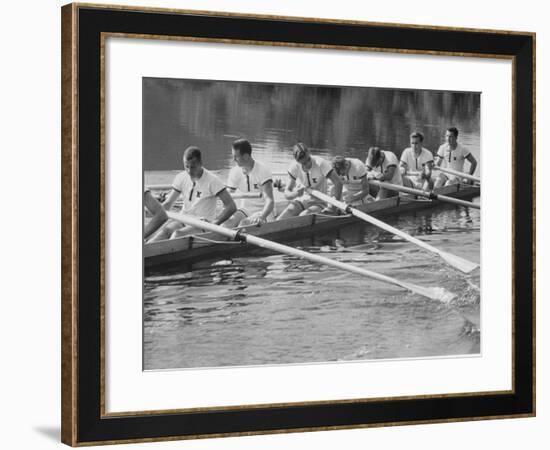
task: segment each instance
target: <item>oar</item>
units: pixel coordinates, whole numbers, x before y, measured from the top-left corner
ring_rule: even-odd
[[[237,192],[239,193],[235,193],[231,194],[232,198],[235,199],[250,199],[261,198],[262,194],[260,193],[250,192]],[[172,185],[151,185],[147,186],[147,188],[152,191],[164,190],[168,190],[172,189]]]
[[[173,219],[181,222],[186,225],[214,232],[228,237],[237,241],[241,241],[281,253],[301,258],[325,265],[330,266],[388,283],[396,285],[413,292],[431,299],[447,302],[453,299],[455,295],[444,289],[439,287],[426,288],[398,280],[394,278],[321,256],[300,250],[249,234],[245,233],[242,229],[238,230],[233,230],[201,220],[191,216],[179,213],[167,212],[168,216]]]
[[[308,192],[313,196],[342,210],[343,211],[381,228],[415,244],[427,250],[437,254],[449,264],[465,273],[469,273],[478,267],[478,264],[472,262],[455,255],[448,253],[430,245],[374,217],[356,209],[321,192],[309,188]]]
[[[461,206],[472,207],[470,208],[480,209],[480,205],[476,203],[466,201],[443,195],[407,187],[379,181],[375,180],[369,180],[369,183],[380,187],[399,192],[407,193],[413,195],[425,197],[434,200],[456,204]]]
[[[433,168],[434,170],[438,170],[442,172],[447,173],[479,183],[481,183],[480,178],[462,172],[456,171],[452,169],[435,166]]]

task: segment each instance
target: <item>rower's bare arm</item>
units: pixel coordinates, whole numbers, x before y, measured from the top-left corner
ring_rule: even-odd
[[[361,200],[369,194],[369,184],[366,175],[361,178],[361,191],[354,194],[354,201],[358,201]]]
[[[289,181],[284,192],[284,195],[287,200],[292,200],[302,195],[303,195],[304,189],[305,188],[301,187],[295,190],[294,189],[296,186],[296,180],[293,178],[289,176]]]
[[[379,179],[381,181],[391,181],[394,175],[396,168],[396,166],[389,166]]]
[[[472,175],[474,174],[477,167],[477,161],[475,157],[474,157],[472,153],[469,153],[466,157],[466,158],[470,163],[470,175]]]
[[[237,208],[235,203],[228,190],[224,188],[224,189],[217,194],[218,198],[223,202],[223,208],[219,215],[214,219],[213,223],[217,225],[221,224],[231,217],[235,212]]]
[[[169,211],[172,207],[175,201],[176,201],[180,194],[181,193],[175,190],[176,189],[171,189],[166,199],[162,204],[163,208],[167,211]]]
[[[402,161],[400,161],[400,165],[399,170],[400,170],[402,175],[406,175],[407,171],[407,166],[406,162]]]
[[[343,185],[341,180],[337,175],[335,170],[332,170],[329,174],[329,178],[333,184],[334,186],[334,196],[337,200],[341,200],[342,195]]]
[[[144,204],[145,206],[153,216],[149,222],[146,225],[144,229],[144,238],[147,238],[159,228],[167,221],[168,217],[162,205],[158,201],[150,192],[146,192],[144,196]]]
[[[261,187],[262,191],[262,195],[265,200],[264,206],[261,214],[261,218],[265,221],[269,215],[270,215],[274,208],[274,203],[273,184],[272,180],[265,182]]]

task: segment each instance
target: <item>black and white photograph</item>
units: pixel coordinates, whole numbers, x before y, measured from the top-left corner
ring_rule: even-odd
[[[154,370],[325,363],[412,358],[463,357],[480,355],[482,332],[480,312],[480,172],[481,154],[480,123],[481,93],[472,92],[227,81],[144,77],[142,81],[144,218],[143,239],[143,370]]]

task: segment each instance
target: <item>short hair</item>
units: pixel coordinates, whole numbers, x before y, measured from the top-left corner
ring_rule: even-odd
[[[305,157],[309,150],[303,143],[299,142],[293,146],[293,155],[295,159],[297,161]]]
[[[240,155],[246,154],[251,155],[252,151],[251,143],[247,140],[242,138],[235,140],[232,144],[232,148],[240,153]]]
[[[424,138],[424,135],[420,132],[416,131],[410,134],[410,139],[415,138],[421,139],[420,140],[420,142],[423,142]]]
[[[373,167],[372,164],[377,162],[380,159],[382,150],[381,151],[380,147],[375,146],[369,148],[366,161],[367,166]]]
[[[190,146],[184,151],[183,160],[186,161],[193,159],[197,159],[198,161],[202,163],[202,157],[201,152],[199,148],[195,146]]]
[[[344,169],[346,165],[346,161],[345,157],[341,156],[335,156],[332,160],[332,165],[335,169],[339,170],[343,170]]]
[[[448,130],[446,131],[453,133],[455,137],[458,137],[459,132],[457,128],[455,127],[450,127],[446,129]]]

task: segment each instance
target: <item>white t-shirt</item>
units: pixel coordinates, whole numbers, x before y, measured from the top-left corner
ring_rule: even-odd
[[[292,163],[288,170],[288,174],[292,179],[300,181],[303,186],[317,190],[323,193],[327,193],[327,177],[333,169],[330,162],[321,157],[312,155],[311,158],[312,162],[312,166],[309,171],[305,172],[302,170],[302,166],[296,161]]]
[[[417,157],[412,147],[407,147],[403,152],[401,156],[400,161],[406,165],[407,170],[414,171],[422,171],[426,164],[435,161],[432,154],[427,148],[422,148],[419,156]]]
[[[365,164],[361,160],[354,158],[344,158],[351,164],[347,175],[338,175],[344,187],[345,191],[353,193],[360,192],[362,189],[362,180],[366,177],[367,171]]]
[[[172,184],[172,188],[181,194],[183,201],[182,213],[189,214],[212,221],[216,216],[217,196],[225,187],[222,181],[210,171],[203,169],[203,175],[197,180],[193,181],[186,171],[180,172],[175,178]]]
[[[457,143],[455,150],[451,149],[448,143],[445,143],[440,146],[437,153],[438,157],[443,160],[441,167],[450,169],[461,172],[464,172],[464,162],[466,158],[470,153],[470,151],[462,145]],[[456,177],[452,175],[446,175],[450,178],[454,179]]]
[[[381,151],[384,156],[383,160],[381,164],[371,169],[372,173],[381,173],[385,174],[390,167],[395,167],[393,176],[391,180],[384,180],[387,182],[398,185],[403,185],[401,174],[398,168],[398,162],[397,157],[394,153],[390,151],[385,151],[383,150]]]
[[[272,181],[272,172],[269,167],[255,160],[252,170],[246,175],[241,167],[235,166],[230,170],[227,181],[227,187],[238,190],[245,193],[262,193],[262,186],[266,183]],[[253,213],[264,208],[265,199],[258,198],[256,199],[241,199],[238,203],[238,207],[247,211],[247,213]]]

